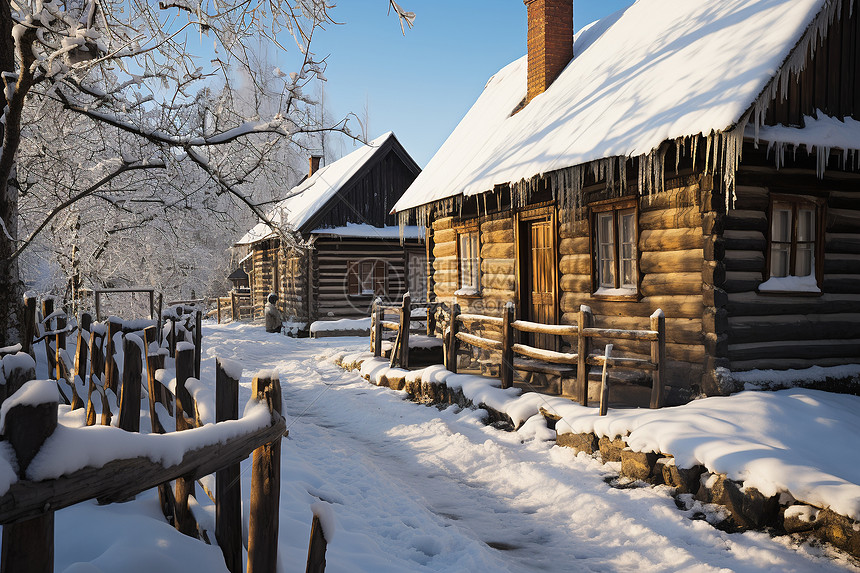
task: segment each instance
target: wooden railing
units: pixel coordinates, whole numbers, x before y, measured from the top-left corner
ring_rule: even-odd
[[[436,321],[435,312],[439,305],[435,303],[412,303],[409,293],[405,293],[401,305],[383,303],[378,300],[374,302],[371,313],[371,349],[376,357],[382,356],[383,352],[382,344],[384,330],[391,330],[397,333],[391,350],[390,361],[392,367],[409,368],[409,333],[425,333],[429,336],[434,336],[436,328]],[[426,315],[419,317],[413,317],[413,311],[417,309],[426,309]],[[396,315],[396,320],[386,320],[386,314],[392,314]],[[412,326],[415,322],[419,323],[419,327]]]
[[[662,407],[662,389],[665,382],[666,352],[665,317],[659,308],[650,318],[650,329],[634,330],[595,327],[591,308],[584,305],[580,308],[578,325],[550,325],[514,319],[514,305],[508,302],[501,318],[470,314],[461,314],[459,305],[454,304],[449,315],[446,339],[445,364],[448,370],[457,373],[457,355],[460,344],[466,344],[501,354],[500,373],[502,388],[510,388],[513,383],[514,371],[521,368],[556,373],[560,376],[575,374],[577,379],[578,401],[587,406],[589,366],[603,366],[600,415],[607,413],[608,387],[607,369],[612,368],[632,369],[650,372],[652,380],[650,408]],[[651,355],[649,359],[611,356],[610,352],[601,356],[592,353],[593,338],[612,340],[627,340],[646,341],[650,343]],[[572,337],[576,338],[576,353],[553,351],[515,342],[518,332]],[[495,340],[460,331],[461,324],[473,323],[500,328],[503,340]],[[521,364],[514,359],[516,354],[540,362],[536,364]]]
[[[254,452],[248,546],[248,571],[275,571],[277,559],[277,512],[279,492],[280,439],[285,433],[278,377],[260,377],[253,379],[252,398],[268,405],[271,422],[263,428],[243,432],[225,441],[185,452],[179,465],[166,465],[142,457],[117,458],[98,468],[87,467],[49,480],[30,482],[24,474],[30,461],[57,425],[57,400],[25,407],[12,406],[6,418],[4,437],[17,453],[18,479],[0,499],[0,522],[4,527],[4,548],[0,571],[50,571],[53,565],[53,511],[93,498],[106,502],[125,500],[146,489],[157,487],[163,514],[183,533],[208,540],[206,532],[200,530],[188,503],[198,484],[216,505],[216,538],[230,572],[242,571],[242,518],[239,462]],[[55,309],[52,297],[43,300],[44,319],[36,314],[35,300],[25,300],[28,316],[33,316],[33,339],[44,344],[60,400],[75,409],[86,408],[86,425],[109,425],[115,416],[119,428],[131,433],[140,432],[141,398],[148,404],[153,444],[160,443],[158,436],[174,430],[194,432],[202,426],[200,381],[201,312],[184,315],[177,306],[165,312],[164,328],[139,322],[140,330],[116,319],[94,324],[86,313],[78,323]],[[28,337],[19,349],[8,348],[2,357],[7,384],[0,385],[0,400],[16,400],[15,393],[35,376],[34,348]],[[239,419],[237,366],[227,368],[216,358],[215,425]],[[65,336],[78,330],[74,367],[65,350]],[[116,343],[123,349],[122,379],[118,375]],[[214,488],[198,480],[214,472]]]
[[[216,312],[217,322],[220,324],[222,320],[222,313],[229,311],[228,315],[231,321],[237,321],[243,318],[251,318],[253,314],[253,306],[250,292],[243,292],[231,291],[228,297],[217,297],[217,308]]]

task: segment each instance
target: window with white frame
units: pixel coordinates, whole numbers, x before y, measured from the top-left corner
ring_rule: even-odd
[[[458,233],[459,289],[456,294],[465,295],[474,295],[480,293],[480,249],[478,231],[470,231]]]
[[[595,294],[626,295],[636,295],[638,287],[637,236],[635,208],[629,207],[629,203],[625,202],[622,207],[610,205],[603,206],[593,214],[593,237],[595,265]]]

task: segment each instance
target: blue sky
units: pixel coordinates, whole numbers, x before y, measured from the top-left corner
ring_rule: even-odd
[[[394,15],[386,15],[388,2],[384,0],[341,0],[331,14],[342,25],[332,26],[313,40],[312,51],[319,56],[329,55],[325,91],[326,107],[339,118],[352,111],[363,118],[365,106],[369,108],[371,138],[391,130],[423,168],[475,101],[489,78],[505,65],[526,53],[526,8],[521,0],[398,0],[399,5],[417,14],[415,27],[403,36]],[[631,4],[633,0],[575,0],[575,29]],[[352,146],[345,146],[343,153],[351,151]]]

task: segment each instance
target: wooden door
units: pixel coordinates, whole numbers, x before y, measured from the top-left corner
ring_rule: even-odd
[[[547,324],[557,324],[556,283],[556,263],[554,233],[554,227],[550,218],[524,221],[521,237],[526,240],[521,252],[523,256],[521,274],[523,281],[523,288],[521,292],[522,315],[525,320]],[[530,342],[537,347],[556,351],[557,344],[556,337],[551,335],[532,335]]]

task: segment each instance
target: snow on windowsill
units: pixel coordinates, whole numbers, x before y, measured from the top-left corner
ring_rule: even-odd
[[[466,286],[468,287],[463,287],[454,292],[454,296],[474,297],[481,296],[477,288],[472,286]]]
[[[611,288],[601,287],[593,293],[596,296],[636,296],[637,292],[636,288],[629,287],[621,288]]]
[[[758,286],[759,292],[773,292],[777,293],[782,292],[816,293],[821,293],[815,276],[813,274],[803,277],[792,276],[780,277],[773,277]]]

